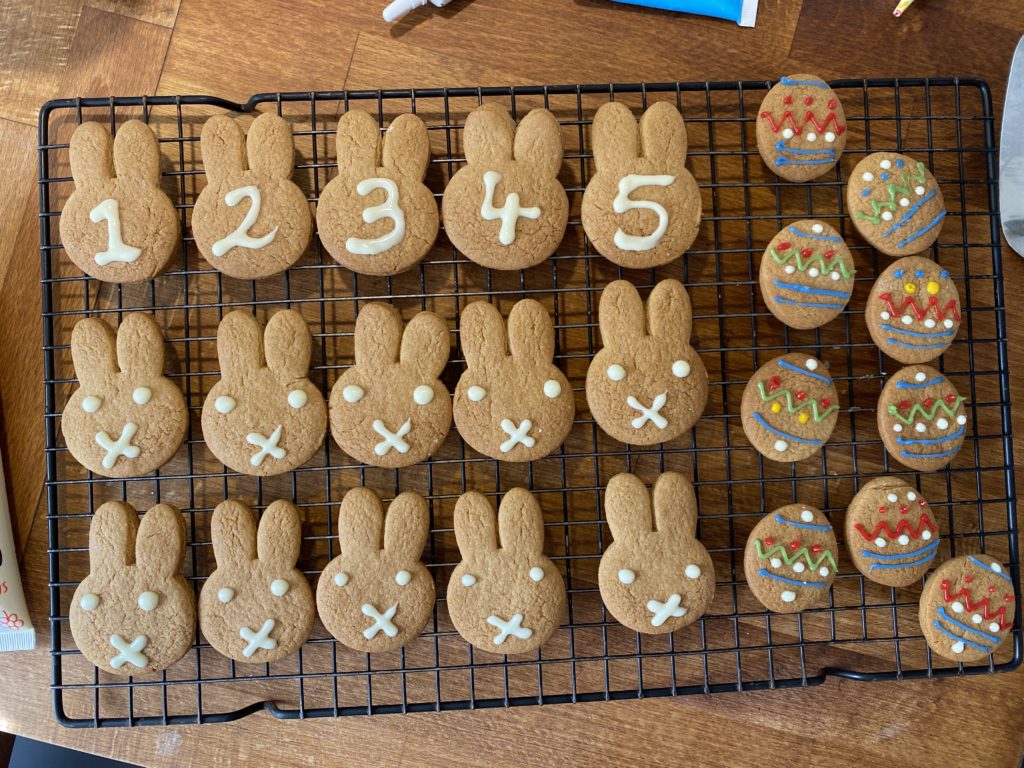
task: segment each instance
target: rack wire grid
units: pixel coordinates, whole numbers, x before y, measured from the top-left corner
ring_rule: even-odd
[[[844,508],[862,484],[879,475],[902,474],[928,499],[944,530],[939,558],[983,550],[1008,564],[1020,597],[1005,318],[996,196],[993,106],[987,84],[970,78],[833,81],[848,116],[849,141],[838,168],[806,185],[783,183],[764,165],[755,147],[755,119],[769,81],[550,86],[260,94],[241,105],[206,96],[68,99],[49,102],[40,112],[39,180],[53,703],[61,724],[88,727],[228,721],[262,709],[282,718],[498,707],[815,685],[832,675],[866,681],[1009,671],[1023,659],[1019,612],[1010,641],[983,663],[959,666],[929,653],[916,616],[921,585],[895,590],[864,580],[841,545],[840,570],[826,605],[794,615],[773,615],[757,603],[744,582],[742,558],[747,535],[764,512],[797,500],[825,510],[841,537]],[[197,136],[208,115],[231,111],[246,128],[256,110],[274,110],[292,123],[297,147],[296,180],[313,203],[335,170],[334,129],[338,115],[352,106],[375,112],[383,126],[402,112],[416,112],[428,125],[434,157],[426,181],[437,197],[462,162],[461,131],[467,113],[485,99],[505,103],[517,118],[542,105],[559,119],[566,152],[560,175],[571,200],[570,224],[554,257],[521,273],[484,270],[455,251],[442,233],[424,262],[403,275],[385,278],[359,276],[336,264],[315,240],[299,263],[280,276],[249,282],[223,277],[200,258],[189,230],[190,210],[204,179]],[[326,393],[352,360],[354,316],[366,301],[392,301],[406,316],[428,308],[450,321],[455,349],[443,378],[452,389],[463,366],[458,340],[459,312],[469,300],[492,300],[504,313],[523,296],[540,300],[554,316],[557,361],[574,387],[578,418],[561,450],[525,465],[502,463],[468,450],[454,430],[431,460],[398,471],[356,465],[328,438],[313,460],[291,474],[261,479],[228,472],[203,443],[199,418],[203,399],[217,378],[215,327],[225,311],[245,307],[262,319],[284,306],[301,311],[315,336],[311,377]],[[337,549],[335,515],[345,490],[366,484],[387,499],[413,489],[430,500],[431,530],[425,560],[439,587],[435,612],[423,635],[402,650],[369,656],[338,645],[320,624],[298,654],[270,665],[238,665],[214,651],[198,630],[187,656],[162,673],[123,679],[100,673],[77,651],[67,623],[69,600],[87,570],[87,535],[92,512],[106,500],[128,500],[140,511],[161,500],[181,507],[189,524],[185,572],[197,593],[214,565],[210,542],[211,510],[226,497],[244,498],[260,510],[278,497],[296,501],[305,522],[300,568],[313,580]],[[844,207],[844,179],[866,152],[895,149],[926,160],[942,186],[950,216],[940,239],[927,253],[955,275],[965,310],[961,334],[937,364],[969,400],[971,432],[949,468],[928,474],[908,471],[887,457],[875,425],[876,400],[885,378],[899,367],[872,345],[861,314],[873,279],[889,262],[854,234]],[[578,207],[592,168],[588,127],[596,108],[612,98],[639,110],[659,99],[673,101],[688,121],[690,168],[700,184],[704,215],[699,237],[687,254],[658,270],[622,270],[593,252],[581,229]],[[87,315],[117,322],[131,310],[153,313],[167,336],[169,375],[183,387],[191,416],[188,438],[173,460],[151,476],[114,481],[89,474],[68,454],[60,434],[61,411],[75,385],[68,344],[73,323]],[[693,341],[710,373],[710,399],[694,431],[663,445],[636,449],[610,439],[591,420],[582,390],[587,364],[599,345],[595,310],[605,284],[624,276],[645,292],[660,279],[674,276],[687,284],[694,310]],[[83,120],[106,120],[112,131],[132,116],[147,121],[158,135],[163,156],[163,187],[181,212],[181,253],[164,275],[141,285],[107,285],[81,275],[62,254],[58,229],[61,207],[72,189],[67,157],[70,132]],[[454,502],[469,488],[496,497],[515,485],[531,488],[545,509],[546,551],[562,570],[569,595],[565,623],[537,653],[510,658],[473,650],[453,629],[443,597],[449,574],[459,559],[452,528]],[[718,580],[714,601],[704,618],[668,636],[640,636],[615,622],[601,605],[596,578],[602,547],[611,539],[601,513],[601,492],[613,474],[631,470],[649,484],[664,470],[680,470],[694,481],[700,509],[699,537],[712,554]],[[838,428],[820,455],[791,465],[765,461],[745,440],[737,413],[745,381],[763,362],[787,350],[804,350],[827,362],[843,403]],[[833,223],[850,242],[858,270],[854,297],[843,315],[816,331],[789,330],[769,314],[755,286],[761,250],[784,224],[809,215]]]

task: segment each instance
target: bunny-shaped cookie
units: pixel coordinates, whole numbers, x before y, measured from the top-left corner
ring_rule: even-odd
[[[675,106],[667,102],[659,102],[646,109],[638,124],[628,107],[619,102],[609,102],[597,110],[591,130],[596,172],[589,181],[583,197],[581,216],[586,234],[600,253],[616,264],[630,268],[649,268],[667,263],[687,251],[697,235],[701,217],[701,199],[697,183],[686,167],[687,137],[683,118]]]
[[[571,429],[575,410],[575,401],[568,380],[553,363],[554,333],[551,318],[543,306],[534,300],[527,299],[515,303],[509,315],[507,332],[498,308],[482,301],[469,304],[461,314],[461,346],[468,366],[456,385],[453,414],[459,433],[468,444],[484,455],[511,462],[532,461],[548,455],[561,445]]]
[[[508,111],[500,104],[489,102],[472,111],[466,120],[463,136],[467,164],[453,176],[443,192],[442,213],[446,232],[453,245],[473,261],[488,268],[508,270],[524,269],[543,261],[554,252],[562,240],[568,220],[568,198],[558,179],[563,153],[559,126],[553,115],[545,109],[534,109],[516,126]]]
[[[429,530],[427,502],[418,493],[406,492],[393,499],[385,518],[380,499],[368,488],[353,488],[343,498],[338,519],[338,537],[341,553],[327,564],[319,579],[316,595],[318,613],[327,630],[343,644],[360,651],[375,652],[399,649],[418,635],[432,614],[436,589],[431,575],[420,561]]]
[[[70,628],[76,644],[86,658],[103,671],[121,675],[132,675],[163,670],[182,657],[191,645],[194,637],[196,612],[194,593],[179,571],[184,557],[186,532],[184,521],[176,508],[167,504],[157,504],[146,512],[140,524],[137,511],[127,502],[107,502],[96,510],[89,531],[89,574],[76,589],[69,608]]]
[[[615,439],[634,445],[649,445],[669,441],[691,428],[703,412],[708,396],[708,379],[705,366],[689,342],[691,330],[691,307],[685,288],[676,280],[668,279],[657,283],[645,305],[633,284],[623,280],[612,282],[603,291],[599,305],[599,323],[604,347],[594,357],[587,371],[586,394],[591,413],[601,428]]]
[[[255,515],[243,502],[229,499],[218,505],[212,517],[212,541],[217,567],[204,584],[199,597],[199,620],[203,636],[222,654],[236,661],[251,663],[269,663],[295,652],[308,638],[315,620],[315,609],[312,591],[305,577],[296,567],[301,545],[301,523],[296,506],[285,500],[275,501],[265,510],[257,528]]]
[[[360,462],[383,467],[407,466],[424,460],[440,446],[449,432],[452,419],[451,397],[438,377],[447,363],[450,349],[449,333],[444,320],[431,312],[421,312],[411,319],[404,331],[400,314],[393,306],[382,303],[371,303],[362,308],[357,318],[355,332],[355,364],[340,377],[332,389],[330,401],[331,431],[339,446]]]
[[[160,155],[156,137],[147,125],[132,119],[121,126],[112,142],[108,127],[97,122],[84,122],[73,133],[70,141],[69,156],[75,190],[64,205],[59,222],[62,245],[70,258],[84,273],[100,280],[117,283],[131,283],[149,280],[164,270],[179,242],[179,218],[172,202],[160,188]]]
[[[309,243],[312,227],[309,204],[301,190],[292,180],[294,145],[291,128],[283,118],[266,112],[254,120],[246,137],[235,121],[226,115],[213,116],[204,124],[201,135],[201,150],[208,183],[196,201],[192,216],[192,227],[197,245],[204,258],[221,273],[241,279],[257,279],[282,272],[298,260]]]
[[[412,267],[429,252],[439,229],[438,209],[432,193],[423,183],[430,159],[428,133],[423,121],[413,114],[403,114],[395,119],[382,137],[375,117],[364,111],[351,110],[340,117],[337,129],[337,152],[338,174],[322,191],[317,205],[316,218],[319,237],[330,254],[340,263],[358,273],[377,275],[394,275]]]
[[[77,322],[72,332],[71,353],[80,386],[73,393],[62,414],[61,429],[70,452],[87,469],[107,477],[130,477],[148,474],[167,462],[181,445],[187,432],[188,414],[181,391],[164,373],[164,340],[158,325],[150,315],[136,312],[126,315],[116,334],[108,324],[96,318],[86,318]]]
[[[618,474],[611,479],[606,490],[604,510],[614,541],[604,549],[599,566],[599,584],[602,599],[611,614],[623,624],[638,632],[650,634],[669,633],[692,623],[706,611],[713,598],[715,587],[714,566],[706,549],[695,537],[698,510],[692,485],[680,473],[666,472],[658,477],[650,494],[640,479],[629,473]]]
[[[462,560],[453,571],[447,590],[447,606],[455,628],[464,639],[480,650],[511,655],[524,653],[538,648],[558,628],[565,612],[566,600],[564,584],[559,570],[543,552],[544,538],[543,515],[540,505],[533,495],[524,488],[512,488],[502,499],[497,517],[491,504],[483,494],[472,492],[462,494],[455,507],[455,534]]]
[[[222,377],[207,394],[202,413],[202,428],[206,443],[217,458],[235,471],[250,475],[269,476],[289,471],[305,463],[321,445],[326,432],[327,408],[321,392],[307,379],[311,352],[311,337],[303,317],[293,310],[281,310],[269,320],[264,333],[257,319],[240,309],[225,316],[218,327],[217,348]]]

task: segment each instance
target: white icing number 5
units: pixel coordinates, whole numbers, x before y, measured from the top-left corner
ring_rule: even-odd
[[[486,221],[501,220],[501,226],[499,234],[499,242],[503,245],[510,245],[515,241],[517,220],[521,217],[533,220],[540,219],[541,211],[539,207],[522,208],[519,204],[519,194],[514,192],[507,195],[504,205],[500,208],[494,207],[494,193],[497,185],[503,178],[501,172],[489,171],[484,174],[485,196],[481,209],[481,215]]]
[[[249,230],[255,223],[259,216],[261,204],[261,196],[258,187],[254,185],[249,185],[229,191],[225,196],[224,201],[229,207],[234,207],[247,197],[251,200],[251,205],[240,225],[231,233],[224,238],[216,242],[212,247],[212,253],[218,257],[225,255],[230,249],[237,246],[252,249],[260,249],[273,242],[278,230],[277,225],[267,234],[258,238],[254,238],[249,235]]]
[[[124,243],[122,239],[121,225],[119,215],[119,205],[116,199],[109,198],[102,201],[89,212],[90,220],[94,223],[107,222],[108,234],[107,250],[97,253],[94,258],[98,266],[104,266],[112,262],[133,263],[141,254],[141,249]]]
[[[353,254],[374,255],[381,253],[400,243],[405,235],[405,215],[399,204],[399,191],[397,186],[392,180],[383,178],[371,178],[360,181],[356,188],[358,194],[365,197],[373,191],[379,189],[387,191],[384,203],[364,209],[362,216],[365,223],[370,224],[384,218],[389,218],[395,223],[392,231],[384,236],[374,239],[347,238],[346,249]]]
[[[645,251],[656,247],[667,229],[669,221],[668,213],[662,205],[652,201],[631,199],[629,195],[637,189],[646,186],[668,187],[676,180],[674,175],[647,175],[629,174],[621,179],[618,186],[618,193],[613,202],[614,212],[621,214],[634,209],[650,210],[656,213],[659,219],[658,227],[649,235],[643,236],[627,235],[620,227],[614,235],[614,243],[619,249],[627,251]]]

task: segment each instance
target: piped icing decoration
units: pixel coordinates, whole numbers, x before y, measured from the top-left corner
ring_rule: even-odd
[[[837,157],[835,148],[831,144],[846,131],[846,125],[838,120],[836,110],[838,103],[831,93],[826,93],[824,98],[804,97],[801,108],[793,108],[793,98],[789,94],[782,100],[785,108],[778,116],[766,109],[760,112],[759,118],[767,123],[773,134],[778,135],[774,147],[779,154],[774,159],[775,166],[794,165],[832,165]],[[782,78],[780,84],[788,86],[811,86],[828,90],[827,84],[811,80]],[[799,135],[807,146],[800,147],[794,146],[793,139]]]
[[[827,524],[813,524],[813,513],[808,520],[794,521],[788,520],[779,513],[775,513],[774,518],[775,522],[794,527],[818,531],[831,531],[831,526]]]
[[[997,590],[993,587],[989,587],[990,594],[979,598],[972,591],[973,575],[966,574],[960,589],[956,591],[952,579],[944,579],[939,583],[944,604],[936,608],[937,617],[933,621],[933,627],[953,641],[951,649],[954,653],[961,654],[966,646],[987,654],[992,652],[1002,639],[996,634],[1010,629],[1013,625],[1006,617],[1007,605],[1015,600],[1012,591],[1004,593],[997,609],[993,604]],[[973,557],[968,557],[972,563],[990,573],[1006,577],[1001,568],[997,571],[991,566]]]
[[[783,565],[789,566],[797,573],[803,573],[807,568],[820,573],[823,577],[828,575],[827,567],[831,566],[833,572],[838,570],[833,554],[819,544],[814,544],[810,547],[803,545],[799,537],[785,544],[775,542],[769,537],[762,542],[759,538],[755,540],[755,547],[758,558],[762,560],[769,559],[771,566],[777,568]]]
[[[868,207],[853,211],[854,217],[875,225],[889,225],[880,235],[886,237],[907,227],[902,238],[897,245],[902,248],[919,238],[939,225],[946,215],[945,208],[929,221],[909,227],[919,210],[939,193],[936,189],[928,189],[928,177],[924,164],[920,162],[913,162],[908,166],[901,159],[897,160],[894,167],[891,160],[881,160],[877,174],[867,170],[862,173],[862,181],[869,183],[879,180],[883,191],[880,197],[873,197],[874,191],[870,186],[861,193]],[[897,219],[897,214],[902,211],[902,215]]]
[[[832,413],[838,410],[838,405],[825,398],[820,401],[808,396],[804,390],[797,390],[795,395],[791,390],[781,387],[779,376],[772,376],[766,385],[763,381],[757,383],[758,392],[762,402],[771,403],[769,408],[772,413],[780,413],[784,408],[790,414],[798,414],[797,419],[801,425],[811,420],[818,424]],[[785,406],[781,401],[784,397]]]
[[[822,252],[816,252],[809,248],[799,249],[789,242],[784,242],[779,244],[777,248],[770,248],[770,254],[775,262],[785,267],[790,266],[793,270],[803,273],[811,272],[810,277],[828,277],[832,279],[839,279],[834,274],[846,279],[855,276],[856,270],[848,266],[842,257],[833,250],[827,249]],[[786,273],[792,273],[787,267]],[[800,234],[808,236],[805,232]]]

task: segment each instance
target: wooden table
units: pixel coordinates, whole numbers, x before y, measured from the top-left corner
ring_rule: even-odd
[[[50,711],[45,524],[39,502],[42,479],[41,379],[35,168],[36,108],[48,98],[78,95],[207,93],[238,100],[260,91],[478,84],[744,79],[805,70],[827,77],[972,74],[988,79],[1000,109],[1010,56],[1024,26],[1019,6],[976,0],[922,0],[900,21],[890,17],[894,0],[834,3],[763,0],[756,30],[742,30],[729,23],[613,5],[605,0],[456,0],[444,10],[426,9],[391,28],[379,19],[381,0],[358,3],[330,0],[291,3],[268,0],[56,0],[40,5],[6,0],[0,8],[0,148],[6,183],[0,186],[0,274],[4,311],[0,313],[0,395],[3,407],[3,446],[32,615],[40,634],[36,652],[0,656],[0,729],[142,764],[329,764],[492,765],[502,762],[541,767],[558,762],[667,765],[680,763],[790,765],[822,760],[834,766],[897,759],[901,765],[1018,765],[1024,724],[1024,671],[989,677],[870,685],[833,680],[812,689],[433,715],[282,722],[261,714],[227,726],[85,730],[67,730],[56,724]],[[1024,309],[1007,307],[1012,369],[1024,371]],[[1024,279],[1024,263],[1005,251],[1006,285]],[[1015,451],[1024,456],[1024,411],[1017,409]],[[1024,403],[1024,377],[1014,378],[1014,399]]]

